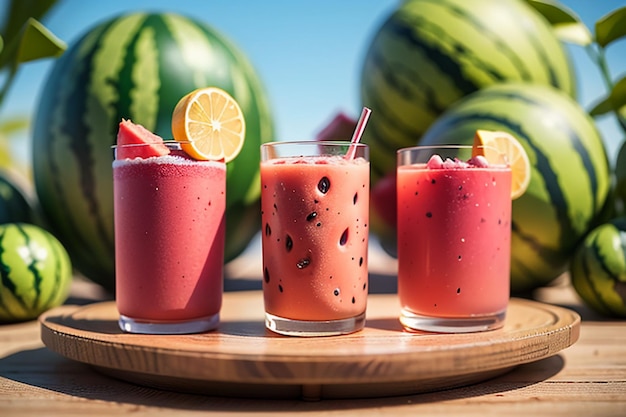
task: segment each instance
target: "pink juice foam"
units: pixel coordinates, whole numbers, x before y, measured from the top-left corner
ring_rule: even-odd
[[[462,317],[497,313],[505,310],[509,299],[510,271],[511,200],[510,195],[511,172],[508,167],[488,165],[482,157],[465,162],[448,160],[443,161],[437,155],[426,164],[399,166],[397,173],[398,213],[398,257],[399,263],[398,290],[402,308],[421,315],[444,317]]]
[[[266,312],[281,317],[297,320],[335,320],[353,317],[365,311],[368,288],[367,258],[369,206],[369,163],[360,157],[349,162],[340,157],[312,157],[276,159],[261,163],[262,200],[262,226],[264,281],[264,296]]]
[[[137,319],[176,321],[213,315],[219,312],[221,305],[223,278],[223,261],[226,170],[223,163],[194,161],[174,156],[164,156],[145,159],[118,160],[113,163],[115,209],[116,261],[116,300],[120,314]]]

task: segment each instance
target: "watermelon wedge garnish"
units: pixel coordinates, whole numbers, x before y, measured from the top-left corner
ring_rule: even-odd
[[[120,123],[117,138],[117,159],[128,159],[141,158],[145,159],[151,157],[167,155],[171,152],[164,143],[163,139],[159,136],[153,133],[141,125],[133,123],[129,120],[122,119]],[[130,146],[122,147],[119,145],[149,145],[147,146]]]

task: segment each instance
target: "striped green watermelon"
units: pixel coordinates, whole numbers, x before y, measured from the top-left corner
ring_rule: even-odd
[[[124,118],[132,120],[164,138],[171,138],[171,118],[174,107],[180,98],[196,88],[214,86],[221,88],[233,96],[241,106],[246,122],[246,141],[239,156],[227,166],[227,218],[226,261],[233,259],[243,250],[260,227],[259,206],[259,172],[260,144],[273,138],[273,123],[265,92],[251,64],[241,51],[222,35],[198,20],[171,13],[132,13],[115,17],[88,30],[86,34],[72,44],[54,66],[46,81],[36,113],[33,148],[33,171],[38,198],[55,234],[64,244],[78,270],[92,280],[110,289],[114,287],[113,201],[112,192],[112,154],[110,146],[114,144],[119,122]]]
[[[58,240],[49,232],[37,226],[24,223],[7,223],[0,226],[0,322],[14,322],[34,319],[44,312],[63,303],[67,298],[73,275],[71,263],[68,253]]]
[[[401,147],[411,146],[448,107],[459,99],[489,85],[511,81],[529,82],[551,85],[573,96],[575,89],[574,73],[565,49],[555,36],[546,20],[522,0],[406,0],[383,22],[371,41],[361,71],[361,98],[364,105],[372,109],[373,114],[362,140],[371,146],[372,177],[374,181],[395,169],[395,150]]]
[[[577,245],[590,229],[603,220],[604,208],[611,185],[609,165],[604,144],[592,119],[576,101],[561,91],[548,86],[510,83],[485,88],[460,101],[437,120],[423,136],[420,144],[464,143],[471,144],[476,130],[506,131],[518,138],[528,154],[532,168],[530,185],[523,196],[513,201],[512,228],[512,289],[518,291],[531,289],[551,281],[567,269],[568,263]]]
[[[573,258],[570,269],[570,274],[573,287],[585,303],[594,310],[604,315],[626,318],[626,218],[618,218],[601,225],[592,230],[580,245]]]

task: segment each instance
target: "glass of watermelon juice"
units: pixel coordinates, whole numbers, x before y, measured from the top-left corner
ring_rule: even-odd
[[[397,208],[398,294],[401,306],[400,321],[407,330],[418,330],[447,333],[457,333],[490,330],[503,326],[509,298],[510,278],[511,216],[511,168],[506,163],[490,164],[482,157],[471,157],[471,146],[450,146],[440,147],[419,146],[397,150]]]
[[[364,325],[368,287],[368,269],[369,173],[369,148],[363,144],[353,144],[354,157],[346,156],[350,146],[350,142],[303,141],[266,143],[261,146],[261,178],[263,289],[267,328],[276,333],[294,336],[325,336],[351,333],[362,329]]]
[[[122,145],[114,146],[116,157],[113,164],[116,284],[116,302],[120,315],[119,323],[122,330],[133,333],[160,334],[197,333],[214,329],[219,323],[223,286],[223,260],[225,232],[225,207],[226,167],[224,162],[194,160],[181,150],[180,143],[166,141],[158,145],[160,156],[154,156],[154,144]]]

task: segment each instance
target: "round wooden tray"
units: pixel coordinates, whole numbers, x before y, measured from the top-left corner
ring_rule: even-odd
[[[42,340],[48,348],[70,359],[90,364],[105,374],[137,384],[163,389],[223,396],[312,399],[369,397],[413,394],[476,383],[501,374],[516,366],[551,356],[575,343],[579,336],[580,318],[575,312],[560,307],[522,299],[511,298],[505,326],[501,329],[482,333],[460,334],[409,333],[402,330],[397,318],[399,308],[396,295],[369,295],[366,329],[350,335],[312,338],[296,338],[277,335],[265,329],[261,291],[225,293],[220,327],[216,331],[193,335],[139,335],[122,333],[117,324],[118,315],[114,302],[103,302],[80,307],[64,306],[51,310],[40,317]]]

